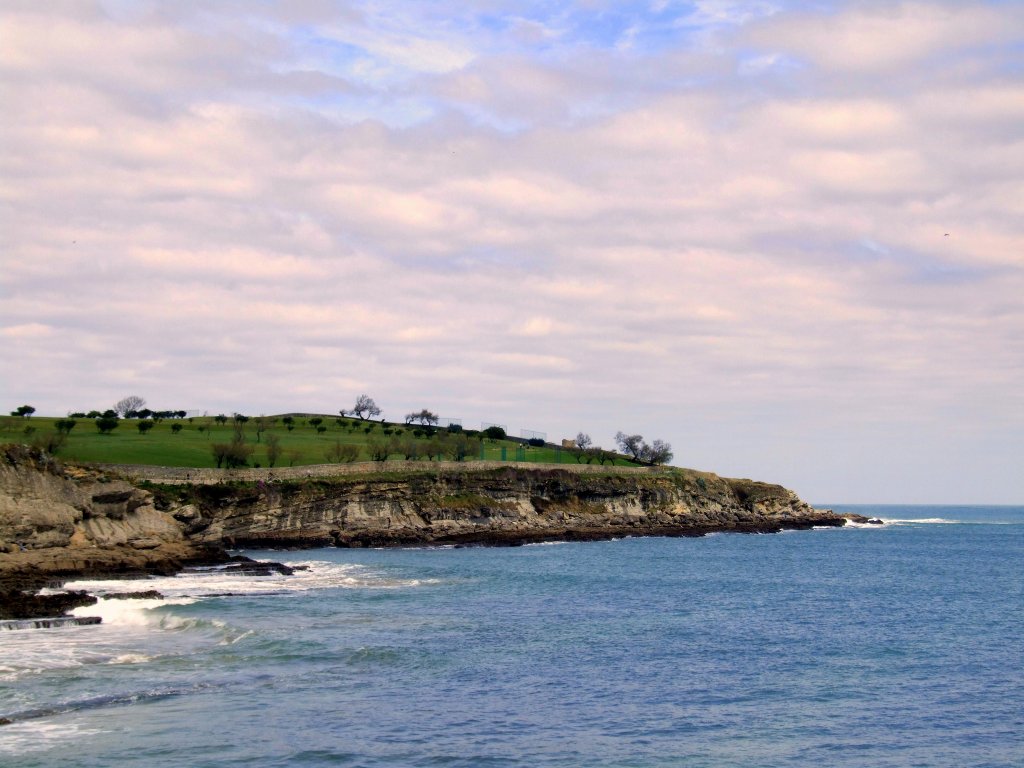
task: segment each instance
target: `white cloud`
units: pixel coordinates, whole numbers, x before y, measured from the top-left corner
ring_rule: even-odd
[[[1024,320],[1022,91],[1002,69],[1018,10],[1005,5],[925,3],[883,6],[857,3],[814,16],[777,10],[771,18],[736,18],[739,4],[705,4],[719,50],[644,50],[641,34],[629,55],[575,44],[549,18],[540,30],[524,22],[491,51],[475,23],[414,29],[408,19],[296,9],[205,20],[182,8],[177,15],[8,14],[19,41],[0,53],[7,107],[0,172],[3,326],[0,351],[18,374],[0,382],[0,399],[55,413],[114,402],[127,386],[169,406],[271,412],[299,408],[335,412],[361,391],[370,391],[393,417],[420,406],[473,421],[499,421],[573,435],[582,428],[607,445],[620,427],[673,441],[682,464],[790,483],[808,495],[852,487],[843,474],[900,462],[901,440],[921,441],[938,472],[948,472],[980,433],[1005,448],[1023,430]],[[280,72],[331,58],[291,31],[293,25],[331,26],[389,76],[348,89],[284,87]],[[735,74],[752,40],[779,57],[804,56],[805,70],[766,66],[754,79]],[[401,127],[351,114],[385,115],[412,101],[429,105],[422,120]],[[872,445],[872,459],[833,460],[849,444]],[[1004,501],[1024,491],[1006,480],[992,492]],[[344,57],[319,73],[332,78],[355,61]],[[531,51],[541,37],[558,55]]]

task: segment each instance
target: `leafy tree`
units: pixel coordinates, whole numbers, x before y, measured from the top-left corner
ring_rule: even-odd
[[[501,426],[493,425],[483,430],[482,434],[487,438],[493,440],[501,440],[506,438],[506,432]]]
[[[97,410],[91,410],[86,414],[86,418],[95,419],[101,417],[103,414]]]
[[[36,411],[35,407],[26,404],[19,407],[13,411],[11,411],[11,415],[26,418],[30,418],[32,414]]]
[[[214,417],[214,421],[219,424],[224,425],[227,421],[227,416],[223,414],[219,414]]]
[[[183,428],[183,425],[179,423],[171,424],[171,430],[174,435],[180,433]]]
[[[107,416],[101,416],[94,421],[98,429],[101,434],[109,434],[116,428],[119,426],[119,419],[115,416],[111,417]]]
[[[86,418],[86,414],[83,412],[75,412],[69,414],[68,417],[70,419],[82,419]]]
[[[479,439],[471,439],[463,433],[450,436],[445,440],[444,448],[447,455],[453,460],[459,462],[464,461],[467,457],[479,451],[480,443]]]
[[[381,414],[381,410],[376,404],[374,400],[366,394],[361,394],[357,399],[353,407],[350,412],[355,415],[362,421]],[[345,415],[344,410],[340,414]]]
[[[308,420],[308,424],[314,427],[314,428],[318,427],[323,423],[323,419],[319,417],[315,417]]]
[[[114,405],[113,410],[120,416],[126,418],[130,412],[139,412],[145,405],[145,399],[137,395],[133,395],[122,398]]]
[[[137,428],[140,434],[145,435],[149,430],[153,428],[154,422],[150,420],[142,420],[137,423]]]
[[[77,421],[73,419],[62,419],[55,422],[55,427],[59,433],[68,435],[77,423]]]
[[[317,425],[316,428],[316,433],[321,434],[327,431],[327,427],[322,425]]]
[[[239,413],[233,413],[233,420],[236,425],[248,423],[249,417]]]

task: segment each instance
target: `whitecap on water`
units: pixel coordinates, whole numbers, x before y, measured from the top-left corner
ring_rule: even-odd
[[[147,578],[143,580],[122,581],[112,580],[79,580],[66,583],[64,589],[85,591],[98,596],[114,595],[147,590],[156,590],[164,596],[165,601],[155,601],[156,604],[167,604],[182,600],[227,596],[247,596],[272,595],[331,588],[369,589],[415,587],[434,582],[432,580],[395,578],[377,572],[365,566],[324,561],[301,561],[287,563],[296,571],[289,575],[272,572],[264,574],[240,573],[225,567],[212,567],[190,570],[176,576]],[[131,604],[124,611],[153,607],[153,601],[136,599],[125,602]],[[113,620],[121,620],[120,612],[115,608],[107,608]],[[99,615],[87,612],[75,615]]]
[[[941,518],[900,519],[879,518],[885,525],[932,524],[960,524],[961,521]]]

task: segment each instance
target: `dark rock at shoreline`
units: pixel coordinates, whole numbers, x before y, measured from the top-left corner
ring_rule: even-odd
[[[163,599],[164,597],[158,590],[147,590],[122,593],[112,593],[104,595],[105,599],[129,600],[132,599]]]
[[[14,590],[0,593],[0,620],[16,620],[39,619],[58,617],[75,608],[95,604],[98,599],[82,591],[70,591],[49,595],[40,595]]]

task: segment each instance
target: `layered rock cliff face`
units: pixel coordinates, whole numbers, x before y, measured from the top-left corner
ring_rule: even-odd
[[[343,476],[284,482],[258,482],[232,485],[162,485],[157,492],[157,505],[179,520],[191,540],[239,546],[380,546],[426,543],[467,543],[508,544],[557,539],[592,539],[631,535],[692,535],[725,530],[765,532],[822,525],[842,525],[844,521],[828,512],[814,510],[784,487],[682,470],[641,473],[577,473],[570,470],[509,467],[478,471],[434,469],[357,477]]]
[[[387,472],[322,476],[283,481],[267,472],[266,479],[212,484],[132,482],[96,469],[60,465],[50,457],[22,446],[0,448],[0,580],[54,578],[84,574],[174,571],[186,563],[224,559],[222,547],[287,546],[380,546],[429,543],[511,544],[556,539],[593,539],[632,535],[694,535],[723,530],[765,532],[822,525],[842,525],[844,521],[831,513],[814,510],[783,487],[686,470],[575,472],[570,469],[513,466],[475,470],[471,465],[409,469],[398,464]]]
[[[153,507],[153,495],[127,482],[91,470],[62,466],[44,453],[21,446],[1,446],[0,451],[0,588],[34,587],[49,580],[78,575],[174,572],[190,561],[204,560],[211,554],[208,547],[189,541],[181,525],[170,515]]]

